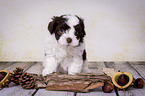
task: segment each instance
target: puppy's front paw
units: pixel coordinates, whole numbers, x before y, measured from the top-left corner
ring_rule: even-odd
[[[53,73],[53,71],[51,71],[46,68],[44,68],[42,72],[42,75],[45,76],[48,74]]]
[[[77,73],[75,72],[68,72],[68,74],[75,75]]]
[[[81,73],[81,70],[70,70],[69,69],[68,74],[74,75],[78,73]]]

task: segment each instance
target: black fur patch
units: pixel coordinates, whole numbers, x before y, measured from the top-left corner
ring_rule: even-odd
[[[77,35],[77,39],[79,39],[79,42],[83,42],[83,39],[85,35],[85,32],[83,28],[79,23],[78,25],[74,26],[76,32],[75,33],[76,37]]]
[[[86,56],[86,50],[83,51],[82,60],[86,60],[87,59]]]
[[[64,33],[66,33],[64,32],[70,28],[66,23],[64,23],[56,27],[55,34],[56,40],[59,40],[60,36]]]
[[[61,25],[65,24],[65,20],[66,21],[68,20],[65,18],[59,17],[55,17],[55,15],[52,19],[53,21],[49,23],[48,28],[48,29],[50,32],[52,34],[56,32],[56,28]]]

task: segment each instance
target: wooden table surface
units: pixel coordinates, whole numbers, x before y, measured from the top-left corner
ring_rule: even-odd
[[[105,93],[102,91],[102,87],[100,87],[90,91],[89,93],[78,93],[63,91],[50,91],[43,89],[30,89],[28,90],[24,89],[19,85],[15,85],[14,83],[10,83],[9,87],[1,88],[0,91],[0,96],[116,96],[116,95],[115,91],[114,91],[110,93]],[[113,68],[122,72],[127,72],[131,73],[134,77],[135,78],[143,78],[145,81],[145,62],[141,62],[141,61],[139,62],[90,62],[89,65],[89,69],[90,69],[92,73],[103,73],[102,70],[102,68]],[[7,70],[11,72],[17,67],[19,67],[23,68],[25,72],[32,73],[41,74],[42,68],[43,70],[42,63],[43,62],[0,62],[0,70]],[[119,90],[119,96],[145,96],[145,88],[141,89],[138,89],[130,87],[127,91]]]

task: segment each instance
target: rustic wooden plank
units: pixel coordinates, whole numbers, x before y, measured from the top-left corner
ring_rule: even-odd
[[[88,66],[90,71],[92,72],[90,73],[103,73],[102,70],[105,66],[103,62],[90,62]]]
[[[68,96],[66,95],[71,96],[73,96],[74,92],[70,92],[64,91],[65,92],[59,91],[49,91],[45,89],[39,89],[39,91],[38,89],[36,93],[32,93],[35,94],[37,96],[41,96],[43,93],[43,96],[59,96],[57,95],[62,96]],[[43,70],[42,63],[43,62],[40,62],[36,64],[27,70],[26,72],[30,73],[41,74],[42,70]]]
[[[127,91],[129,92],[122,92],[126,95],[123,96],[145,96],[145,88],[141,89],[137,88],[132,88],[132,87]],[[129,94],[130,93],[132,94]]]
[[[120,70],[122,72],[129,72],[130,73],[136,78],[140,77],[135,71],[132,67],[125,62],[106,62],[105,65],[107,68],[114,68],[116,70]]]
[[[110,68],[115,68],[116,70],[120,70],[122,72],[128,72],[132,74],[135,78],[139,78],[140,77],[136,71],[126,62],[107,62],[104,64]],[[126,91],[120,90],[118,91],[120,96],[141,96],[145,95],[143,94],[144,92],[142,91],[145,91],[145,89],[144,88],[139,90],[134,88],[130,88]],[[138,92],[141,91],[143,92]]]
[[[102,87],[100,87],[90,90],[90,93],[77,93],[76,96],[97,96],[95,95],[100,96],[116,96],[115,92],[113,91],[110,93],[105,93],[102,91]],[[103,73],[102,69],[105,68],[104,62],[90,62],[89,64],[89,68],[92,73]]]
[[[31,96],[33,94],[37,96],[44,94],[42,95],[46,96],[44,95],[61,96],[63,95],[68,96],[72,95],[81,96],[95,96],[96,94],[100,96],[102,95],[105,96],[116,96],[114,91],[111,93],[104,93],[101,88],[103,87],[101,87],[97,88],[93,90],[92,89],[90,93],[78,93],[76,94],[72,92],[60,91],[47,91],[44,89],[39,89],[38,91],[33,89],[31,90],[26,90],[21,88],[23,87],[19,86],[15,86],[14,84],[10,84],[10,87],[4,88],[4,89],[0,91],[0,94],[3,96],[8,96],[6,95],[15,96],[15,95],[22,96],[26,96],[24,95]],[[131,67],[133,66],[135,68],[142,68],[136,70],[142,75],[144,75],[144,69],[145,69],[143,64],[144,64],[143,62],[136,64],[137,63],[128,62],[132,65],[131,66],[125,62],[109,62],[105,62],[105,66],[103,62],[97,62],[95,65],[95,62],[89,64],[89,70],[90,68],[91,72],[98,73],[102,73],[101,69],[105,67],[119,69],[122,71],[129,72],[136,78],[140,77],[136,71]],[[15,63],[9,66],[4,67],[3,69],[8,70],[11,72],[17,67],[25,68],[23,69],[26,71],[32,73],[40,74],[42,70],[41,62],[39,63],[35,63],[37,64],[31,63],[33,64],[27,63]],[[141,89],[130,88],[126,91],[119,91],[119,95],[122,96],[144,96],[145,92],[145,88]],[[37,92],[36,93],[36,94],[33,93]]]
[[[42,62],[37,62],[37,63],[27,70],[26,71],[26,72],[31,73],[38,74],[38,75],[42,73],[43,67],[42,66]]]
[[[75,95],[80,96],[78,95],[83,95],[84,93],[75,93],[71,92],[63,91],[47,91],[44,89],[39,89],[37,93],[36,92],[36,96],[38,96],[42,94],[45,96],[45,95],[49,96],[48,95],[52,96],[50,95],[62,96],[64,96],[69,95],[67,96],[71,95],[71,96],[75,94]],[[94,62],[91,62],[89,65],[89,70],[90,68],[91,72],[96,73],[103,73],[102,70],[103,67],[105,67],[103,62],[96,62],[98,63]],[[99,91],[98,90],[97,88],[96,90],[92,90],[93,91],[95,91],[90,93],[85,93],[85,94],[92,96],[94,96],[94,93],[95,95],[97,90],[97,94],[98,94],[98,92],[100,93],[101,96],[101,94],[104,95],[106,94],[102,91],[102,89],[98,89],[101,90]],[[109,95],[112,96],[114,95]],[[100,88],[102,88],[101,86]]]
[[[13,62],[0,62],[0,70],[3,70],[9,66],[13,64]]]
[[[106,68],[115,68],[115,66],[114,62],[110,61],[111,62],[104,62]]]
[[[102,87],[97,87],[99,88],[96,88],[92,90],[90,90],[90,93],[77,93],[77,95],[75,96],[116,96],[115,91],[114,93],[114,89],[111,93],[105,93],[102,91]]]
[[[145,81],[145,62],[128,62],[128,64],[141,76]]]
[[[6,87],[1,90],[0,93],[1,96],[31,96],[35,91],[35,89],[28,90],[24,90],[20,85],[17,85],[13,83],[12,83],[8,86],[10,87]],[[17,62],[19,63],[15,63],[8,67],[3,70],[9,70],[7,71],[13,72],[14,69],[16,69],[16,67],[20,67],[24,69],[24,72],[26,70],[35,64],[36,63],[30,62]]]
[[[74,92],[70,92],[62,91],[47,91],[44,89],[39,89],[39,91],[34,95],[37,96],[43,96],[41,95],[46,96],[74,96]]]
[[[19,62],[15,63],[8,67],[3,70],[8,70],[9,72],[13,72],[14,69],[15,71],[16,67],[20,67],[24,69],[24,71],[28,68],[34,65],[36,63],[32,62]]]
[[[128,72],[132,74],[134,78],[140,78],[140,77],[136,71],[126,62],[115,62],[115,68],[123,72]]]
[[[0,93],[1,96],[31,96],[35,90],[33,89],[28,90],[24,90],[20,85],[16,86],[10,86],[1,90]]]

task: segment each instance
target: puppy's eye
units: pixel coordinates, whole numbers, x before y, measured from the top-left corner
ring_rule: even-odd
[[[65,30],[61,29],[60,32],[63,32]]]
[[[75,35],[78,35],[78,31],[77,32],[76,30]]]
[[[58,34],[61,35],[63,34],[64,30],[62,29],[58,31]]]

